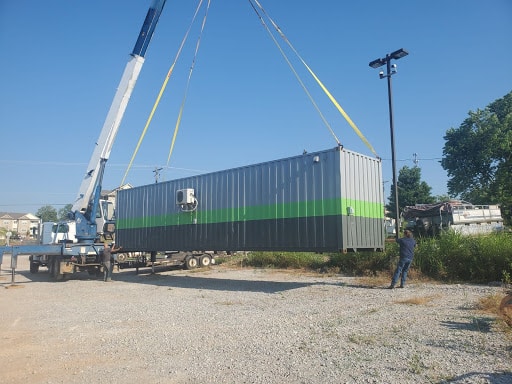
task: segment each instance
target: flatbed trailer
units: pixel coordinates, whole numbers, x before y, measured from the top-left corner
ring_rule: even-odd
[[[198,251],[194,252],[169,251],[165,252],[155,252],[151,253],[145,252],[124,252],[114,255],[114,262],[118,269],[131,269],[135,268],[138,275],[140,268],[150,268],[154,271],[154,267],[179,267],[187,269],[193,269],[199,267],[206,267],[215,264],[216,253],[212,252],[202,252]]]

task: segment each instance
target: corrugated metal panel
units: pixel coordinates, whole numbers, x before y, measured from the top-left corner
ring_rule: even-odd
[[[120,191],[117,198],[117,228],[116,241],[127,250],[149,251],[154,250],[224,250],[228,251],[243,250],[324,251],[363,249],[379,249],[384,247],[382,178],[380,161],[354,152],[336,148],[329,150],[233,169]],[[192,187],[198,203],[194,212],[184,212],[176,203],[176,191]]]
[[[383,221],[368,220],[364,220],[364,218],[375,216],[374,210],[382,210],[383,198],[381,163],[375,159],[371,159],[366,156],[353,152],[347,151],[343,151],[340,158],[341,188],[342,201],[347,205],[343,207],[342,214],[346,212],[343,228],[343,237],[346,248],[353,249],[379,247],[380,239],[378,236],[367,237],[371,234],[377,233],[383,230]]]

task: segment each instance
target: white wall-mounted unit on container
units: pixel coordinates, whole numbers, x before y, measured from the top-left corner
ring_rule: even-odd
[[[176,204],[180,205],[185,204],[191,204],[195,202],[194,189],[192,188],[187,188],[183,189],[180,189],[176,191]]]

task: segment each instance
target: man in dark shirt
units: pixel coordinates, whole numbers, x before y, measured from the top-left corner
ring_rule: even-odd
[[[123,247],[116,248],[112,246],[106,242],[104,244],[104,248],[102,252],[103,254],[104,276],[104,281],[106,282],[110,282],[111,280],[112,272],[114,264],[113,252],[114,253],[118,251]]]
[[[401,283],[399,288],[404,288],[407,276],[408,271],[412,262],[414,255],[414,250],[416,243],[410,230],[404,230],[404,237],[396,240],[399,245],[400,249],[400,258],[396,269],[391,282],[389,289],[395,288],[395,286],[401,274]]]

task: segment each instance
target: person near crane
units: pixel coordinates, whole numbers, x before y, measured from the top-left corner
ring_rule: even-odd
[[[104,244],[104,248],[102,252],[103,256],[104,276],[104,281],[107,282],[113,281],[111,279],[113,270],[114,262],[113,254],[119,251],[122,247],[116,247],[112,244],[105,241]]]

